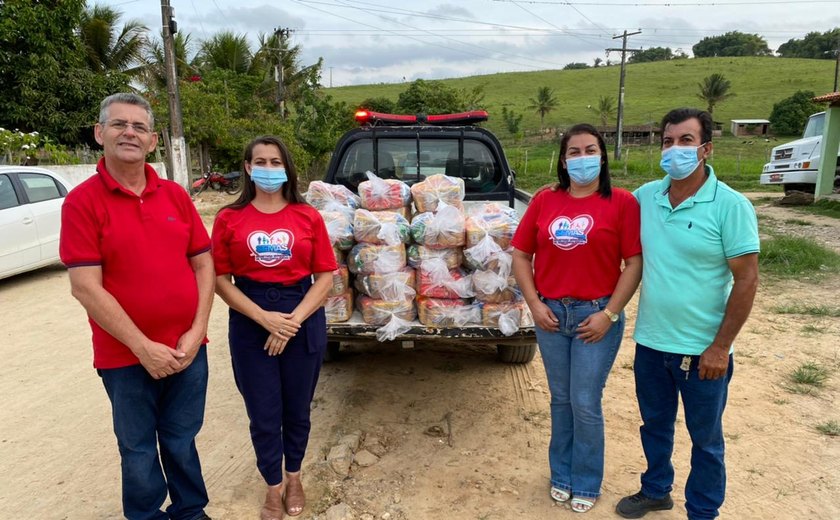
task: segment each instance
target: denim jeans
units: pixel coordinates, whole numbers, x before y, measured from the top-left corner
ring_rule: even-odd
[[[577,338],[577,327],[586,317],[603,309],[609,298],[583,301],[566,298],[559,300],[544,300],[559,321],[559,332],[548,332],[536,327],[536,334],[546,373],[551,396],[551,420],[552,426],[549,454],[552,486],[571,492],[575,497],[594,498],[600,496],[604,462],[604,422],[601,404],[603,389],[617,354],[624,330],[625,320],[623,312],[599,342],[588,344]]]
[[[699,356],[691,356],[690,370],[686,372],[680,368],[684,355],[662,352],[637,344],[634,366],[637,396],[643,424],[640,429],[642,445],[648,464],[647,470],[641,475],[642,493],[651,498],[662,498],[671,491],[674,478],[674,469],[671,461],[678,404],[678,395],[682,397],[686,425],[692,441],[691,468],[685,487],[686,508],[689,520],[710,520],[718,516],[718,510],[724,501],[726,481],[722,419],[728,393],[728,385],[733,373],[733,362],[730,354],[728,371],[725,376],[715,380],[699,380]]]
[[[206,347],[202,346],[191,365],[185,371],[157,380],[153,379],[141,365],[98,370],[112,405],[113,424],[121,457],[123,512],[128,520],[194,520],[202,515],[208,500],[194,439],[203,424],[208,371]],[[171,502],[165,513],[160,510],[168,492]]]

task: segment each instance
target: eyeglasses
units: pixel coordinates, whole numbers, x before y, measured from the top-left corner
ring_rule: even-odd
[[[147,134],[152,131],[146,124],[142,123],[133,123],[122,120],[111,120],[106,122],[107,126],[109,126],[119,132],[124,132],[129,126],[133,129],[135,133],[143,135]]]

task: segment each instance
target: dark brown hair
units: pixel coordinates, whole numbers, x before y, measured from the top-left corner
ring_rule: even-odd
[[[712,117],[709,112],[693,108],[679,108],[670,111],[663,117],[660,128],[661,128],[661,145],[664,141],[664,135],[666,126],[670,124],[675,125],[693,118],[697,119],[701,127],[701,138],[703,145],[712,141],[713,127],[714,125]]]
[[[557,171],[558,181],[561,188],[568,191],[570,187],[570,178],[564,162],[565,156],[570,138],[576,135],[587,134],[596,137],[601,153],[602,162],[599,177],[598,193],[604,198],[609,198],[611,195],[611,187],[607,151],[604,139],[594,126],[584,123],[574,125],[564,133],[560,143],[560,153],[557,165]]]
[[[295,165],[286,145],[278,138],[274,136],[260,136],[251,141],[244,150],[242,179],[240,196],[232,203],[225,206],[220,209],[240,209],[246,207],[256,197],[256,187],[245,170],[245,164],[251,162],[254,148],[258,145],[276,146],[279,150],[284,163],[287,179],[281,190],[284,197],[289,203],[306,203],[298,188],[298,178]]]

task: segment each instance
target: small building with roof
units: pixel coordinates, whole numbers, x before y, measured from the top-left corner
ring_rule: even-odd
[[[766,119],[733,119],[731,122],[730,130],[733,136],[764,136],[768,135],[770,125],[770,121]]]

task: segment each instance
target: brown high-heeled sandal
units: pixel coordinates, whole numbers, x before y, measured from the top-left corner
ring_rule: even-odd
[[[301,514],[305,506],[306,499],[299,472],[293,475],[286,473],[286,488],[284,498],[285,506],[285,510],[288,515],[293,517]]]
[[[285,509],[283,497],[284,495],[285,487],[284,482],[275,486],[268,486],[266,494],[265,502],[261,510],[260,516],[260,520],[283,520],[285,513]]]

